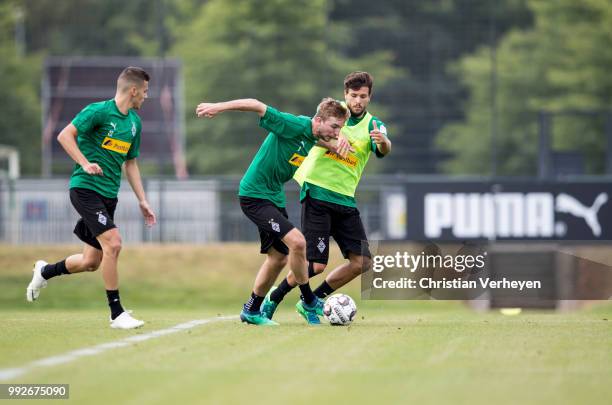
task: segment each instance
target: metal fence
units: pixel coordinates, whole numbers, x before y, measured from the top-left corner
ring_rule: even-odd
[[[121,186],[115,220],[120,230],[124,241],[128,243],[203,243],[227,241],[245,241],[258,240],[257,228],[242,214],[237,197],[239,177],[216,177],[185,181],[161,179],[149,179],[144,183],[148,199],[158,217],[158,224],[151,229],[145,226],[137,201],[126,181]],[[0,179],[0,242],[16,244],[59,244],[80,242],[72,232],[79,216],[70,203],[67,178],[57,179],[20,179],[16,180]],[[381,191],[390,183],[378,182],[367,182],[361,185],[357,197],[365,228],[370,237],[378,237],[381,231]],[[296,184],[289,182],[286,186],[287,208],[291,221],[299,227],[300,219],[299,189]]]

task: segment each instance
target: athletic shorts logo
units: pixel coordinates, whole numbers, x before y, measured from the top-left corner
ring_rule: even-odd
[[[324,242],[324,238],[318,237],[319,243],[317,245],[318,250],[322,253],[325,251],[326,247],[326,243]]]
[[[275,232],[280,233],[280,226],[276,221],[275,223],[274,219],[271,219],[268,221],[272,228]]]
[[[121,154],[126,155],[130,149],[131,143],[108,137],[105,137],[102,143],[102,148],[116,152]]]
[[[107,223],[107,218],[100,212],[98,212],[98,222],[105,226]]]
[[[291,158],[290,158],[288,162],[292,165],[298,167],[300,167],[303,162],[305,158],[305,157],[296,153],[295,152]]]
[[[336,153],[335,152],[327,151],[324,156],[328,158],[330,158],[337,161],[346,166],[353,168],[355,168],[357,164],[358,160],[355,156],[351,155],[349,155],[345,158],[342,157]]]

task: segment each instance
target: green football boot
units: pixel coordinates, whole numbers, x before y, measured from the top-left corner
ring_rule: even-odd
[[[241,321],[249,324],[267,326],[275,326],[279,325],[278,323],[269,319],[260,312],[253,312],[247,311],[243,309],[240,314]]]
[[[261,307],[261,311],[262,315],[271,320],[277,308],[278,304],[270,299],[271,294],[276,288],[277,287],[272,287],[266,296],[263,302]]]
[[[295,306],[298,313],[305,319],[308,324],[313,325],[320,325],[321,323],[319,315],[323,316],[323,307],[324,301],[319,298],[317,298],[315,305],[311,307],[306,304],[303,300],[298,301]]]

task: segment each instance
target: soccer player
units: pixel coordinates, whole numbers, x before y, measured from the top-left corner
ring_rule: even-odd
[[[354,197],[357,186],[367,162],[372,152],[380,159],[390,152],[391,146],[384,123],[367,111],[372,94],[373,80],[368,72],[352,72],[344,79],[344,94],[346,104],[350,112],[350,116],[341,132],[349,141],[355,151],[344,158],[331,151],[318,147],[313,148],[295,175],[296,179],[301,186],[300,198],[302,203],[302,227],[307,243],[308,272],[310,277],[323,272],[327,264],[329,255],[329,236],[333,236],[347,262],[332,271],[314,292],[318,298],[323,299],[355,278],[371,266],[371,256],[366,235]],[[279,286],[266,296],[261,311],[270,320],[278,305],[289,291],[296,286],[294,274],[289,273]],[[322,311],[317,311],[318,315],[322,315]]]
[[[76,162],[70,181],[70,200],[80,217],[73,231],[84,244],[82,253],[72,255],[54,264],[49,264],[39,259],[33,268],[33,278],[27,288],[26,295],[28,302],[39,298],[40,289],[46,287],[48,280],[57,276],[101,269],[110,311],[110,324],[111,328],[130,329],[141,327],[145,322],[133,318],[120,303],[117,264],[122,245],[121,235],[114,222],[114,216],[121,177],[122,166],[125,162],[126,176],[139,202],[139,206],[146,224],[151,227],[156,221],[156,217],[146,198],[137,162],[141,137],[141,121],[135,110],[139,110],[147,96],[149,76],[141,67],[126,67],[117,78],[117,89],[114,99],[91,104],[84,108],[58,135],[58,140],[70,157]]]
[[[216,103],[202,103],[197,106],[196,112],[199,117],[213,118],[218,114],[225,111],[249,111],[259,114],[259,125],[269,132],[242,179],[240,183],[239,194],[240,206],[244,213],[259,229],[261,244],[260,253],[267,255],[256,277],[251,295],[241,311],[240,317],[243,322],[258,325],[278,325],[274,322],[261,314],[260,307],[267,292],[272,286],[281,270],[288,263],[294,275],[295,283],[300,289],[303,298],[298,304],[298,309],[309,324],[320,324],[317,312],[322,311],[322,301],[316,298],[310,287],[306,259],[306,241],[301,232],[289,221],[285,206],[284,183],[290,180],[310,149],[317,143],[326,145],[342,155],[346,155],[350,148],[347,141],[341,139],[335,147],[331,144],[332,139],[337,139],[340,131],[348,115],[347,109],[339,102],[327,97],[319,105],[313,118],[282,112],[255,99],[242,99]]]

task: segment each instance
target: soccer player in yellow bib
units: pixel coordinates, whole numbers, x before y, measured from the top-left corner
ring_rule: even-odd
[[[302,219],[302,228],[307,244],[307,255],[309,276],[311,277],[324,271],[329,258],[329,237],[333,236],[348,262],[331,271],[314,293],[319,298],[323,299],[361,274],[362,270],[371,267],[371,258],[366,235],[354,197],[356,189],[364,169],[372,152],[381,159],[391,151],[391,146],[384,123],[366,111],[372,95],[373,78],[368,72],[358,72],[348,74],[344,81],[344,91],[345,101],[351,115],[340,133],[348,139],[353,149],[346,157],[342,157],[329,150],[316,146],[312,148],[293,178],[301,185]],[[287,293],[297,285],[291,271],[282,282],[265,297],[261,312],[270,320],[278,305]],[[303,311],[301,302],[297,302],[296,307],[299,313]]]
[[[294,174],[308,152],[315,144],[326,145],[345,157],[351,147],[345,139],[336,141],[348,115],[347,109],[339,102],[329,97],[321,101],[314,117],[298,116],[280,111],[255,99],[241,99],[215,103],[200,103],[195,111],[199,118],[212,118],[225,111],[256,112],[260,118],[258,124],[269,132],[242,179],[238,192],[241,208],[246,216],[258,227],[261,243],[260,254],[266,254],[266,259],[259,269],[250,297],[243,307],[239,317],[245,323],[257,325],[279,325],[261,314],[260,308],[266,293],[274,283],[280,271],[289,263],[303,297],[300,302],[301,314],[309,324],[321,324],[318,315],[323,309],[323,302],[316,297],[310,287],[306,258],[306,240],[300,231],[289,221],[285,206],[284,184],[292,179]]]

